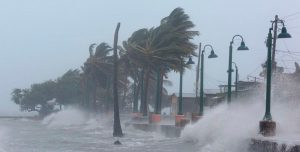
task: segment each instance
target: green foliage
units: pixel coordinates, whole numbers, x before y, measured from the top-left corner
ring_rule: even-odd
[[[20,105],[22,111],[38,111],[41,115],[45,115],[53,111],[54,105],[47,102],[56,99],[57,103],[65,105],[73,103],[77,103],[81,100],[80,79],[80,74],[79,70],[70,70],[61,77],[56,80],[55,81],[51,80],[36,84],[32,84],[30,88],[22,89],[14,89],[12,92],[12,99],[15,103]]]
[[[20,104],[21,101],[23,96],[22,91],[23,90],[17,88],[13,90],[11,94],[12,96],[12,98],[11,98],[13,102],[14,100],[15,104]]]
[[[57,102],[64,105],[76,103],[78,103],[81,101],[82,91],[80,87],[80,82],[81,78],[80,71],[76,69],[77,70],[70,70],[67,72],[61,77],[56,80],[56,96],[55,94],[56,102]]]
[[[140,73],[141,69],[145,70],[145,77],[139,80],[140,81],[145,80],[145,95],[144,100],[147,100],[148,87],[154,89],[153,82],[148,86],[149,79],[151,80],[155,80],[155,74],[157,70],[161,70],[164,77],[170,70],[179,71],[184,70],[184,68],[188,66],[181,63],[185,62],[185,58],[196,54],[194,50],[198,47],[190,41],[199,34],[198,31],[194,31],[190,30],[194,27],[194,25],[187,14],[185,14],[182,8],[175,8],[170,14],[170,15],[162,19],[160,26],[151,28],[149,29],[143,28],[136,31],[127,39],[129,40],[123,42],[123,47],[125,51],[123,51],[124,56],[126,63],[131,75],[130,76],[135,80],[139,79],[138,74]],[[155,91],[149,91],[152,93]]]
[[[180,8],[176,8],[170,15],[161,20],[161,26],[155,27],[148,29],[141,29],[134,32],[128,40],[123,42],[123,46],[127,52],[129,59],[135,64],[142,68],[148,67],[153,71],[159,66],[163,67],[167,70],[169,69],[177,71],[182,69],[180,65],[182,60],[186,57],[197,54],[193,51],[198,47],[190,41],[197,35],[199,34],[198,31],[191,31],[190,29],[194,27],[194,24],[189,20],[189,16]]]

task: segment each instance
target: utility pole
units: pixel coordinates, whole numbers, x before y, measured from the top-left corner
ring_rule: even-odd
[[[274,28],[273,33],[274,37],[273,37],[272,52],[272,72],[275,72],[276,68],[275,56],[276,46],[277,34],[278,24],[277,24],[279,20],[278,15],[275,15]]]

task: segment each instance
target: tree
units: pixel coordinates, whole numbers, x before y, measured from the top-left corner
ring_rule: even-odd
[[[96,111],[97,109],[97,105],[96,103],[97,99],[97,95],[99,91],[99,89],[106,89],[108,94],[109,94],[110,84],[111,86],[111,81],[110,79],[112,75],[113,71],[113,61],[112,56],[109,56],[109,54],[112,50],[112,49],[108,44],[103,42],[99,44],[96,48],[95,54],[93,50],[93,49],[96,44],[91,44],[89,48],[90,57],[87,60],[82,68],[83,72],[82,82],[86,98],[86,102]],[[90,102],[90,98],[92,98],[92,102]]]
[[[194,27],[194,24],[189,20],[189,16],[180,8],[177,8],[172,11],[170,15],[162,19],[160,26],[147,29],[143,28],[134,32],[128,40],[123,42],[123,46],[130,59],[138,66],[145,71],[145,77],[141,80],[145,80],[144,90],[145,90],[144,96],[142,101],[146,105],[143,111],[143,115],[147,115],[147,97],[149,81],[151,74],[153,75],[157,70],[157,66],[162,72],[166,72],[161,75],[164,75],[171,70],[179,71],[183,70],[181,63],[184,58],[196,54],[194,50],[198,47],[190,41],[194,36],[198,35],[198,31],[191,31],[190,29]]]
[[[119,63],[121,64],[119,69],[121,69],[121,73],[123,71],[127,71],[122,73],[123,77],[130,77],[133,81],[133,83],[125,90],[131,90],[130,95],[131,93],[131,98],[133,102],[133,112],[136,113],[138,112],[138,100],[141,84],[141,70],[130,58],[126,52],[126,50],[120,46],[119,47],[120,53],[120,58]]]
[[[12,93],[12,99],[15,103],[20,105],[21,107],[21,111],[36,111],[40,114],[39,115],[43,117],[50,113],[53,109],[52,105],[47,104],[48,101],[53,99],[55,98],[55,94],[56,84],[54,81],[50,80],[39,84],[35,84],[31,85],[30,89],[14,89]]]
[[[12,99],[15,103],[16,104],[20,104],[21,100],[23,96],[22,94],[22,90],[18,88],[17,88],[13,89],[13,90],[11,94],[12,95]]]
[[[54,104],[59,103],[62,105],[74,104],[78,104],[81,99],[82,93],[80,89],[80,71],[76,69],[77,70],[69,70],[62,76],[58,78],[55,81],[49,80],[42,83],[31,84],[30,88],[20,89],[14,89],[12,93],[12,99],[15,103],[20,105],[22,111],[36,111],[43,117],[55,111]],[[54,103],[50,103],[50,101],[57,101]]]
[[[80,88],[80,76],[81,78],[80,71],[77,69],[73,70],[68,70],[63,76],[59,77],[56,81],[56,92],[55,94],[56,102],[60,104],[60,105],[79,104],[81,101],[83,93],[82,92]]]
[[[120,23],[118,23],[116,28],[114,38],[113,55],[114,66],[113,83],[113,89],[114,107],[114,118],[113,135],[115,137],[122,137],[123,135],[121,126],[120,121],[119,111],[118,94],[118,61],[117,50],[118,34],[120,26]]]

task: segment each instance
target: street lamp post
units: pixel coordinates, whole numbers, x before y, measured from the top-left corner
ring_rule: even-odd
[[[183,74],[183,63],[182,62],[184,61],[181,60],[181,65],[180,76],[179,93],[178,106],[178,110],[177,115],[183,115],[182,108],[182,88]]]
[[[238,93],[238,76],[239,78],[238,73],[238,68],[236,63],[235,62],[231,62],[235,65],[235,96],[237,99]]]
[[[291,36],[287,31],[284,24],[283,20],[279,20],[277,14],[274,21],[270,21],[272,22],[272,25],[270,29],[269,27],[269,31],[267,39],[267,46],[268,50],[267,57],[267,71],[266,98],[266,105],[265,114],[263,119],[259,124],[260,129],[260,133],[265,136],[274,136],[275,134],[276,126],[276,122],[272,120],[271,111],[270,112],[271,106],[271,84],[272,70],[274,67],[274,58],[272,61],[272,43],[274,48],[275,47],[274,44],[276,37],[276,36],[279,38],[291,38]],[[274,29],[277,29],[277,23],[282,23],[283,25],[283,29],[282,27],[281,32],[278,36],[276,35],[275,34],[273,39],[272,35],[272,33],[274,22],[276,28]]]
[[[198,60],[196,72],[196,77],[195,92],[195,102],[196,104],[199,100],[198,96],[199,82],[199,75],[200,71],[199,73],[200,68],[199,70],[200,66],[200,59],[201,55],[200,57],[201,51],[201,45],[203,44],[199,43],[199,54],[198,52],[199,56],[198,54]]]
[[[182,103],[183,99],[182,94],[182,90],[183,74],[183,61],[181,58],[181,63],[180,76],[179,93],[178,106],[178,110],[175,120],[175,124],[176,126],[180,126],[181,125],[181,121],[184,117],[182,107]],[[191,57],[189,57],[189,59],[187,63],[186,63],[187,65],[192,64],[194,64],[194,60],[193,62]]]
[[[202,51],[201,56],[201,62],[200,77],[200,96],[199,111],[198,115],[201,116],[203,116],[204,108],[204,79],[203,81],[204,77],[203,75],[204,73],[204,55],[206,47],[210,47],[211,49],[211,54],[207,57],[210,58],[217,58],[217,56],[214,52],[213,47],[211,45],[207,44],[208,45],[205,45]]]
[[[237,50],[241,51],[245,50],[249,50],[247,46],[246,46],[242,36],[240,35],[237,35],[233,36],[231,43],[230,41],[229,52],[229,64],[227,72],[228,72],[228,78],[227,93],[227,102],[230,103],[231,101],[231,81],[232,77],[231,79],[232,76],[231,75],[233,71],[232,68],[232,52],[234,40],[236,37],[240,37],[242,40],[240,45]]]

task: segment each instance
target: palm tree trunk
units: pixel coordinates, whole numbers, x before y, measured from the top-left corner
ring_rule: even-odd
[[[161,94],[160,96],[161,92],[161,88],[160,90],[161,84],[160,86],[161,79],[160,68],[158,68],[156,72],[157,76],[156,81],[156,95],[155,108],[154,110],[155,114],[160,114],[161,112],[159,106],[160,108],[160,100]]]
[[[148,93],[148,88],[150,71],[149,66],[146,70],[145,80],[144,91],[144,95],[145,93],[144,97],[144,101],[143,112],[143,116],[147,116],[148,112],[148,104],[147,99],[148,101],[147,97]]]
[[[126,104],[126,100],[127,92],[128,88],[127,90],[127,83],[125,79],[125,83],[123,89],[123,97],[122,95],[121,106],[120,104],[121,108],[122,109]]]
[[[93,110],[96,114],[97,110],[97,106],[96,102],[97,98],[96,100],[97,94],[97,87],[93,88],[93,91],[92,96],[93,100],[92,107],[93,105]]]
[[[111,86],[110,88],[111,84],[111,78],[108,78],[106,82],[106,97],[105,108],[105,112],[108,113],[111,109],[110,110],[110,105],[112,101],[111,100]]]
[[[138,89],[136,80],[134,80],[133,89],[133,113],[139,112],[138,111]]]
[[[164,81],[163,76],[163,71],[161,67],[160,69],[160,89],[159,87],[160,91],[159,102],[160,103],[159,106],[159,111],[161,112],[162,103],[163,89],[163,79]]]
[[[141,96],[140,100],[141,99],[140,109],[140,113],[143,113],[144,105],[145,105],[144,100],[144,92],[145,94],[144,87],[144,79],[145,81],[144,76],[144,69],[142,69],[141,74],[141,79],[140,77],[141,81],[140,79],[141,85],[141,93],[140,98]]]
[[[114,64],[114,69],[113,82],[113,86],[114,110],[114,118],[113,135],[115,137],[122,137],[123,135],[121,126],[120,121],[119,111],[118,94],[118,63],[117,48],[118,36],[118,32],[120,27],[120,23],[118,23],[115,31],[114,40],[113,54]]]

